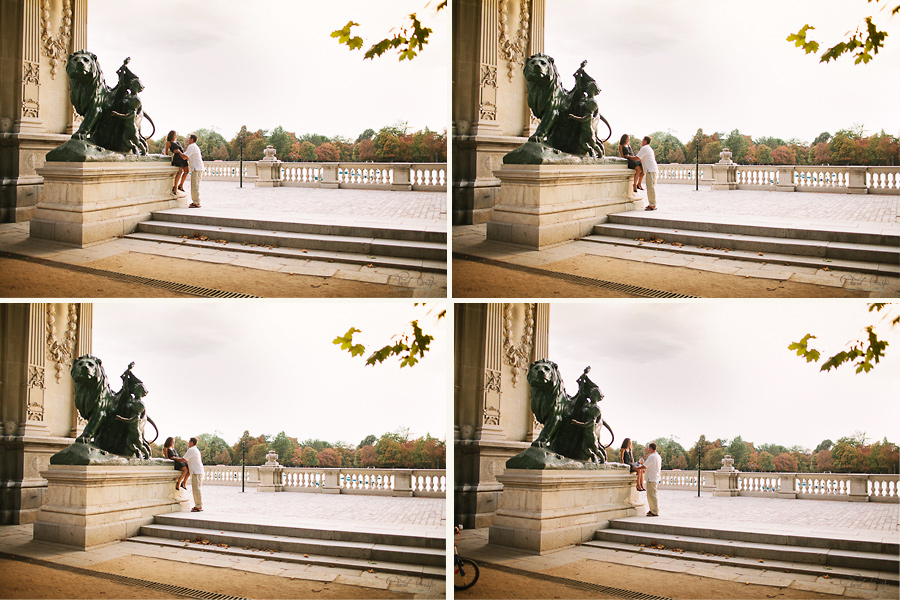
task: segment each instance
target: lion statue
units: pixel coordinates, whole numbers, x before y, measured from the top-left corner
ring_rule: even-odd
[[[87,422],[76,442],[87,444],[117,455],[140,458],[150,458],[150,443],[156,440],[147,441],[144,437],[144,427],[148,420],[159,433],[156,425],[147,415],[142,398],[148,393],[143,384],[132,372],[133,362],[122,376],[124,386],[117,394],[110,388],[105,370],[100,359],[91,355],[84,355],[74,361],[71,371],[74,383],[74,403],[79,413]]]
[[[562,85],[553,57],[538,52],[525,62],[524,71],[527,87],[527,103],[532,112],[540,121],[535,133],[528,138],[530,142],[546,145],[566,153],[603,159],[604,154],[602,142],[597,135],[597,123],[601,120],[611,129],[608,122],[599,112],[599,108],[594,98],[601,91],[594,80],[584,70],[586,60],[575,73],[576,85],[570,93]]]
[[[529,368],[527,378],[531,391],[531,408],[537,420],[544,425],[537,439],[532,443],[532,447],[543,448],[566,457],[583,462],[605,463],[607,459],[606,450],[612,443],[604,445],[598,440],[601,427],[606,427],[614,437],[612,430],[602,418],[599,402],[604,398],[598,387],[588,378],[589,366],[578,379],[579,391],[574,397],[568,396],[557,365],[551,361],[543,359],[534,362]]]
[[[70,100],[76,111],[83,119],[77,131],[73,134],[72,139],[88,141],[104,149],[122,153],[147,154],[146,138],[140,133],[141,123],[145,116],[152,125],[152,120],[144,114],[138,93],[144,89],[140,81],[126,66],[131,59],[127,57],[118,71],[119,83],[113,88],[108,88],[96,55],[83,50],[71,54],[65,67],[70,83]]]

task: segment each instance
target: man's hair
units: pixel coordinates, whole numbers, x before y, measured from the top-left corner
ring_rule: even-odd
[[[651,450],[655,451],[657,448],[657,446],[655,442],[651,442],[648,446]],[[647,139],[646,137],[645,139]]]
[[[650,144],[652,140],[651,136],[647,135],[649,136],[644,136],[643,140],[648,144]]]
[[[189,138],[191,142],[196,142],[198,138],[197,138],[196,134],[191,134],[190,133]]]
[[[192,445],[196,445],[197,443],[197,438],[195,437],[191,437],[189,440],[189,441]]]

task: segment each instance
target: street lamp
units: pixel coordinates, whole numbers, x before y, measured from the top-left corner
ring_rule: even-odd
[[[243,150],[244,138],[243,133],[240,136],[240,153],[239,172],[240,188],[242,188],[243,172]]]
[[[701,495],[701,466],[702,446],[699,440],[698,442],[698,479],[697,483],[698,489],[698,499]]]
[[[245,444],[246,438],[242,437],[241,441],[242,459],[242,476],[241,480],[242,494],[245,490],[245,479],[246,481],[245,472]]]

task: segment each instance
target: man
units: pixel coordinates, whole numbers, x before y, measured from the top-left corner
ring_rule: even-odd
[[[642,144],[640,149],[637,154],[637,158],[640,159],[642,167],[644,171],[647,187],[648,205],[644,210],[651,211],[657,209],[656,202],[655,188],[659,171],[654,152],[650,145],[651,141],[651,136],[645,136],[642,140]]]
[[[191,509],[193,513],[203,511],[202,502],[201,488],[204,475],[204,470],[200,451],[196,448],[197,441],[197,437],[191,437],[188,442],[188,448],[183,457],[187,462],[191,477],[192,491],[195,506]]]
[[[188,160],[191,177],[191,190],[192,202],[189,207],[196,208],[200,207],[199,189],[204,168],[201,152],[197,144],[197,138],[196,134],[190,134],[189,139],[189,144],[184,153]]]
[[[658,503],[658,486],[661,479],[660,475],[661,471],[661,457],[656,451],[657,445],[653,441],[648,446],[650,453],[644,460],[647,495],[649,507],[648,516],[659,516]],[[648,181],[648,193],[651,188]]]

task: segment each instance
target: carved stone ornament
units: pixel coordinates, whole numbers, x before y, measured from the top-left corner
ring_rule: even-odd
[[[68,305],[65,329],[61,340],[57,335],[55,325],[55,312],[53,304],[47,304],[46,313],[47,323],[46,327],[47,339],[46,343],[47,349],[47,358],[56,362],[56,376],[57,382],[61,382],[64,371],[71,367],[74,357],[77,340],[77,305],[73,303]]]
[[[496,121],[497,117],[497,109],[495,105],[489,102],[482,102],[480,105],[480,120]]]
[[[50,59],[51,69],[51,78],[55,79],[60,61],[65,61],[69,53],[69,48],[72,34],[73,16],[72,0],[63,0],[62,7],[62,22],[60,26],[58,35],[52,35],[51,31],[50,16],[51,12],[49,0],[41,0],[41,49],[43,54]]]
[[[524,331],[520,343],[515,344],[512,338],[512,304],[503,304],[503,355],[505,363],[512,367],[513,378],[512,376],[513,388],[518,383],[520,372],[527,371],[530,364],[534,340],[534,323],[535,305],[526,303],[525,308]]]
[[[509,10],[509,0],[499,0],[499,55],[507,61],[508,78],[511,82],[518,64],[523,64],[528,44],[531,6],[531,0],[521,0],[518,29],[514,38],[510,35],[508,26]]]
[[[36,421],[40,422],[44,420],[44,407],[42,401],[33,400],[29,400],[27,404],[27,414],[26,419],[29,421]]]
[[[28,387],[33,388],[45,389],[44,378],[44,367],[35,365],[29,365]]]
[[[483,416],[483,421],[484,425],[500,426],[500,410],[492,406],[485,408]]]
[[[487,396],[488,392],[494,392],[500,395],[502,377],[500,371],[487,369],[485,372],[484,392],[485,396],[485,408],[483,412],[483,423],[486,425],[492,425],[499,426],[500,422],[500,412],[499,408],[487,404]]]

